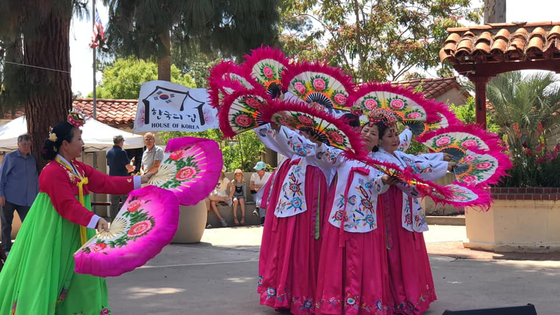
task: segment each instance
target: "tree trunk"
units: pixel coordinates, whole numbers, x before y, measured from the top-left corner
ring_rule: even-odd
[[[506,0],[484,0],[484,23],[506,23]]]
[[[30,89],[29,98],[25,106],[28,132],[31,136],[33,144],[32,153],[37,160],[39,171],[48,163],[41,158],[39,153],[49,132],[49,127],[54,127],[58,122],[66,120],[69,110],[72,106],[72,97],[70,67],[70,55],[69,36],[70,18],[55,16],[51,13],[42,20],[34,31],[34,35],[25,37],[24,48],[24,63],[54,70],[47,70],[35,68],[26,68],[26,82]]]
[[[166,55],[162,57],[158,57],[158,80],[171,81],[171,51],[170,47],[171,45],[170,36],[169,32],[165,32],[159,37],[165,47]]]

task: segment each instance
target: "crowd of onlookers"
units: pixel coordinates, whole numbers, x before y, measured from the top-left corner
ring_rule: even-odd
[[[236,169],[233,173],[233,180],[228,179],[225,174],[226,169],[224,166],[216,187],[206,199],[207,211],[213,211],[223,226],[228,226],[225,220],[221,215],[217,206],[220,204],[232,206],[234,222],[235,225],[245,225],[245,213],[247,197],[246,191],[247,185],[244,179],[244,174],[242,170]],[[251,174],[250,180],[248,188],[255,203],[255,208],[251,214],[259,217],[262,225],[264,222],[265,214],[264,209],[259,208],[262,193],[258,192],[266,183],[272,175],[266,171],[267,164],[259,160],[253,168],[255,172]],[[238,207],[241,211],[241,217],[238,216]],[[209,223],[206,228],[212,227]]]

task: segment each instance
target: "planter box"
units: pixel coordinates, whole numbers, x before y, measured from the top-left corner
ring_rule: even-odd
[[[205,230],[207,215],[205,201],[203,200],[193,206],[180,206],[180,212],[179,225],[176,233],[171,243],[199,243]]]
[[[537,252],[541,253],[554,252],[560,252],[560,190],[556,188],[503,188],[491,188],[494,201],[489,211],[485,213],[472,209],[468,209],[465,216],[467,237],[468,241],[464,242],[464,246],[468,248],[494,251],[499,252]]]

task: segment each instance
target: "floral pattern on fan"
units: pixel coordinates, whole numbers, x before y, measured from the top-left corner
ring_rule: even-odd
[[[244,56],[246,61],[241,65],[248,69],[254,79],[268,89],[271,84],[274,83],[281,85],[281,77],[282,73],[289,63],[289,60],[284,55],[281,50],[270,48],[272,47],[261,47],[251,51],[251,55]]]
[[[494,151],[498,152],[503,150],[501,142],[496,134],[490,133],[476,125],[472,124],[470,125],[456,125],[430,132],[416,138],[418,142],[422,143],[435,152],[442,152],[449,153],[455,161],[459,161],[465,154],[467,150],[471,150]]]
[[[196,159],[197,149],[192,147],[186,147],[165,154],[164,159],[157,173],[149,182],[149,184],[166,189],[175,189],[180,186],[181,186],[190,181],[193,181],[201,176],[200,174],[202,171],[199,166],[200,161]]]
[[[441,195],[437,192],[431,195],[431,197],[435,203],[449,204],[455,207],[469,207],[481,209],[483,211],[488,211],[492,200],[489,191],[479,187],[473,186],[468,186],[462,183],[454,182],[445,186],[449,193],[448,197]]]
[[[335,127],[331,127],[330,123],[303,113],[286,111],[280,114],[273,115],[272,119],[275,123],[289,127],[298,130],[310,133],[312,136],[316,136],[318,140],[322,142],[338,148],[344,148],[349,145],[349,141],[347,137]]]
[[[312,102],[318,103],[328,108],[343,108],[347,105],[348,94],[346,91],[333,89],[331,86],[331,81],[333,79],[321,74],[311,75],[309,82],[295,78],[290,83],[293,88],[294,94],[301,99],[311,103]]]
[[[89,274],[100,277],[117,276],[143,265],[160,252],[165,245],[169,244],[176,232],[180,213],[178,200],[174,193],[168,190],[149,185],[131,192],[107,231],[100,232],[88,241],[74,254],[75,266],[75,272],[83,274]]]
[[[132,197],[130,201],[126,204],[126,211],[123,211],[119,217],[115,218],[112,224],[109,232],[102,232],[98,233],[97,238],[93,243],[84,245],[81,250],[84,254],[99,253],[105,253],[111,248],[120,248],[127,245],[129,242],[134,241],[149,234],[156,224],[154,217],[149,215],[145,207],[151,200],[140,200],[136,197]]]
[[[379,108],[385,108],[391,110],[400,117],[402,121],[417,121],[431,123],[435,122],[439,119],[435,113],[440,106],[433,101],[426,100],[421,93],[415,93],[411,90],[389,84],[370,83],[362,86],[356,91],[348,101],[352,106],[352,110],[359,115],[364,115],[373,110]]]
[[[262,107],[267,105],[270,99],[252,90],[241,89],[241,90],[236,91],[225,99],[223,105],[219,110],[218,115],[220,123],[220,128],[225,138],[231,138],[238,134],[255,128],[266,123],[260,119],[261,114],[260,110]]]
[[[465,155],[460,159],[454,169],[454,171],[457,182],[469,185],[490,184],[495,184],[499,182],[501,178],[506,175],[506,170],[512,167],[511,161],[505,153],[494,151],[490,152],[471,149],[466,151]]]

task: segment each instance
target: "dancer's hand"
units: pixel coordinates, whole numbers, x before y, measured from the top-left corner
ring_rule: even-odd
[[[98,232],[101,232],[103,231],[108,232],[109,230],[109,225],[107,221],[105,219],[101,218],[100,218],[97,224],[96,230],[97,228]]]
[[[154,172],[147,173],[141,176],[141,183],[144,184],[148,182],[157,172],[158,171]]]
[[[452,159],[452,155],[448,153],[443,153],[443,160],[446,161],[451,161]]]
[[[453,172],[454,169],[457,164],[456,162],[448,162],[448,170],[449,172]]]
[[[393,185],[397,183],[398,183],[399,179],[396,177],[391,176],[387,175],[383,175],[382,178],[382,182],[386,185]]]

